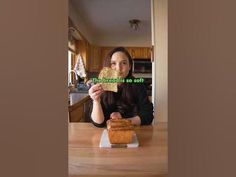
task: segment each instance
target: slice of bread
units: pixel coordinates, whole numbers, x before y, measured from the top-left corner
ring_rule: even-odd
[[[120,77],[119,71],[114,70],[108,67],[104,67],[100,72],[98,78],[101,79],[119,79]],[[118,87],[117,82],[112,82],[108,83],[102,82],[101,85],[103,89],[103,90],[107,91],[111,91],[116,92],[118,91],[117,85]]]

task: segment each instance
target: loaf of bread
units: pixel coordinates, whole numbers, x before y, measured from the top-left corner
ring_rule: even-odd
[[[107,127],[109,140],[111,144],[128,144],[132,142],[132,140],[134,133],[134,127],[130,120],[126,119],[111,119],[107,121]]]

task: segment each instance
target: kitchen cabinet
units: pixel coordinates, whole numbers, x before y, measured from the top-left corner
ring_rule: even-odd
[[[72,122],[89,122],[90,120],[88,119],[90,115],[89,114],[91,109],[92,103],[91,99],[88,94],[87,96],[86,96],[82,99],[76,103],[72,105],[68,106],[69,116],[69,121]]]
[[[90,62],[89,71],[92,72],[99,72],[101,70],[103,62],[102,60],[101,53],[101,47],[93,45],[91,45],[90,61],[89,64]]]
[[[101,50],[101,59],[104,61],[107,55],[114,47],[102,47]]]
[[[84,64],[84,65],[87,71],[89,69],[89,65],[90,51],[90,45],[88,41],[84,39],[82,40],[77,40],[76,43],[77,52],[75,53],[79,53],[81,56],[83,60]]]
[[[80,122],[84,117],[84,104],[75,104],[77,105],[69,106],[69,121],[72,122]]]
[[[151,59],[151,48],[149,47],[125,47],[130,54],[133,59]],[[103,61],[107,55],[114,47],[102,47],[101,50],[101,54],[102,52],[101,57]]]
[[[130,54],[133,59],[145,59],[143,58],[151,59],[151,48],[147,47],[126,47],[126,48]]]
[[[102,69],[103,65],[103,63],[107,55],[114,47],[102,47],[94,45],[90,45],[90,54],[89,71],[92,72],[98,72]],[[147,59],[151,59],[151,48],[147,47],[125,47],[128,51],[133,59],[142,59],[146,58]]]
[[[114,47],[101,47],[93,45],[91,45],[90,61],[90,65],[89,70],[91,72],[98,72],[102,69],[104,61],[107,55],[112,49]]]

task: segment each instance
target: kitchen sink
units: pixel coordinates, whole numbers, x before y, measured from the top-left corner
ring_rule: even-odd
[[[70,93],[88,93],[89,88],[90,87],[85,84],[79,84],[78,83],[77,88],[73,89]]]
[[[71,93],[88,93],[88,90],[81,90],[75,89],[70,92]]]

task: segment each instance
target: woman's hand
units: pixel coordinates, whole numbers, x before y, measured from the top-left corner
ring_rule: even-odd
[[[122,119],[122,117],[120,113],[118,112],[114,112],[110,114],[110,118],[113,119]]]
[[[88,92],[92,100],[93,99],[95,101],[100,101],[100,97],[101,95],[104,91],[102,88],[101,84],[96,84],[94,85],[90,88]]]

